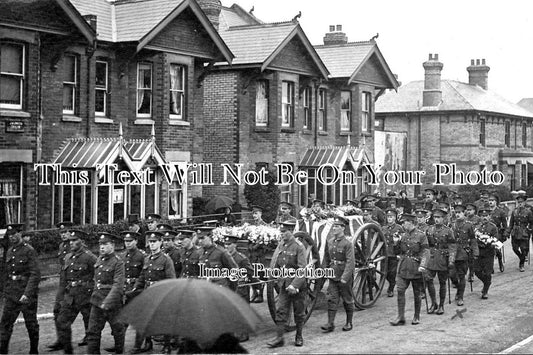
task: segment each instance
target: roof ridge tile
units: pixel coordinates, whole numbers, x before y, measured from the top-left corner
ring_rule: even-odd
[[[252,28],[265,28],[277,26],[282,25],[292,25],[296,26],[298,24],[292,21],[285,21],[283,22],[274,22],[270,23],[254,24],[241,25],[237,26],[232,26],[227,29],[227,31]]]

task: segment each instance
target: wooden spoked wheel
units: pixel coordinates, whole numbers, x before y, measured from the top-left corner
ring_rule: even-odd
[[[304,322],[307,322],[316,304],[319,291],[323,285],[324,279],[318,278],[320,279],[307,279],[307,286],[305,291],[300,291],[306,293],[304,305],[305,309],[305,318]],[[275,323],[276,318],[276,308],[280,291],[277,281],[267,283],[267,301],[270,314]],[[286,325],[286,330],[291,331],[295,329],[294,317],[292,315],[293,310],[291,305],[287,324]],[[309,262],[310,260],[310,247],[306,247]]]
[[[383,289],[386,280],[387,270],[387,250],[386,239],[381,230],[380,226],[374,223],[367,223],[358,228],[353,239],[355,258],[355,266],[353,286],[354,301],[357,308],[364,309],[371,307],[378,299]]]

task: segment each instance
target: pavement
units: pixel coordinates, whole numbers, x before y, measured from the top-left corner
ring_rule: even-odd
[[[488,300],[480,299],[482,283],[476,279],[471,293],[468,283],[464,300],[465,304],[461,307],[446,302],[444,315],[426,315],[424,302],[420,325],[414,326],[409,323],[413,313],[412,293],[408,288],[406,308],[407,325],[395,327],[389,326],[389,321],[395,318],[397,309],[395,297],[390,298],[383,294],[372,308],[356,312],[354,316],[354,329],[348,333],[341,330],[345,316],[341,306],[335,322],[336,329],[333,333],[323,334],[319,327],[324,324],[327,318],[325,302],[320,302],[304,327],[304,347],[294,347],[294,332],[286,334],[286,346],[276,349],[270,349],[265,345],[275,334],[275,326],[269,314],[267,303],[251,305],[259,313],[263,321],[259,326],[255,335],[242,344],[250,353],[356,353],[497,353],[516,354],[533,353],[533,274],[533,265],[526,265],[526,272],[519,272],[517,259],[512,252],[510,242],[506,242],[506,269],[503,273],[499,272],[495,263],[495,272]],[[10,353],[25,353],[29,351],[28,337],[23,323],[17,323],[15,327],[10,346]],[[43,315],[51,312],[55,290],[54,281],[46,281],[41,287],[39,313]],[[46,352],[46,345],[55,342],[55,328],[52,319],[44,317],[39,321],[41,336],[40,352]],[[87,347],[76,347],[77,342],[83,338],[84,330],[80,314],[73,325],[73,341],[75,353],[80,354],[87,352]],[[102,349],[113,345],[110,329],[107,324],[102,335]],[[126,351],[130,351],[133,346],[134,330],[129,328],[126,337]],[[161,352],[161,346],[157,345],[153,353]],[[456,290],[451,289],[452,299]]]

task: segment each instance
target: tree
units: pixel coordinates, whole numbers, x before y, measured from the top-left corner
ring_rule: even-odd
[[[244,189],[244,195],[249,207],[256,205],[263,207],[263,213],[262,217],[265,222],[272,222],[277,216],[277,212],[279,207],[281,191],[276,184],[275,175],[273,171],[268,171],[268,174],[265,174],[266,176],[267,185],[262,185],[259,183],[252,185],[246,185]],[[256,168],[257,172],[261,169]]]

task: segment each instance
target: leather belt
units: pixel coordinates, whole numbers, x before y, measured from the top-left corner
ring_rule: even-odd
[[[136,282],[137,278],[127,278],[126,277],[125,282],[129,284],[134,283]]]
[[[346,261],[331,260],[331,263],[337,265],[341,265],[346,263]]]
[[[109,284],[105,284],[97,283],[96,286],[97,289],[111,289],[112,287],[113,286]]]
[[[8,277],[13,281],[24,281],[28,280],[28,277],[27,276],[19,275],[12,275]]]
[[[73,287],[82,286],[87,286],[88,284],[88,282],[86,281],[67,281],[67,286]]]

